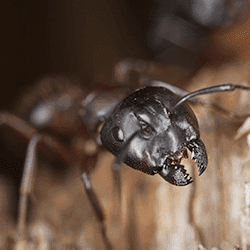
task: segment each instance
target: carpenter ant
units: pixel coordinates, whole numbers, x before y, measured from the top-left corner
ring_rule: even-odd
[[[19,209],[17,240],[21,240],[25,238],[27,203],[27,198],[31,191],[31,181],[34,168],[36,148],[46,153],[52,151],[63,161],[69,165],[82,166],[82,179],[85,189],[99,221],[105,245],[108,250],[112,247],[106,234],[103,211],[89,181],[89,170],[83,164],[86,158],[85,153],[67,145],[57,138],[49,134],[50,130],[58,131],[58,135],[74,133],[90,138],[90,132],[95,134],[102,123],[101,133],[96,135],[96,142],[103,145],[117,157],[114,167],[115,173],[119,170],[122,161],[129,166],[150,175],[158,174],[170,183],[179,186],[184,186],[191,183],[192,179],[181,164],[181,159],[187,157],[187,149],[191,152],[192,158],[198,165],[200,175],[204,172],[207,166],[207,155],[205,146],[200,137],[198,123],[195,115],[186,102],[208,106],[232,118],[243,118],[214,104],[208,103],[195,98],[196,96],[218,92],[233,91],[237,89],[250,90],[250,87],[228,84],[201,89],[190,93],[166,83],[158,81],[151,81],[149,85],[138,89],[126,97],[126,91],[123,87],[115,90],[95,90],[86,94],[79,88],[69,88],[66,93],[62,93],[40,103],[32,110],[29,123],[9,113],[0,113],[0,121],[29,141],[21,187],[21,193]],[[58,125],[56,117],[63,117],[63,123]]]
[[[233,91],[238,88],[239,89],[250,90],[250,87],[228,84],[215,86],[198,90],[184,96],[180,99],[172,92],[167,89],[168,84],[162,83],[165,87],[148,86],[140,89],[131,94],[118,104],[107,119],[102,129],[101,134],[102,143],[106,148],[127,165],[150,175],[158,174],[170,183],[179,186],[184,186],[191,183],[192,179],[180,163],[182,158],[187,156],[187,149],[190,150],[192,159],[197,163],[200,175],[204,172],[207,166],[207,155],[205,146],[201,139],[197,120],[193,112],[185,102],[194,97],[200,95],[228,91]],[[221,109],[225,113],[229,114],[229,112]]]

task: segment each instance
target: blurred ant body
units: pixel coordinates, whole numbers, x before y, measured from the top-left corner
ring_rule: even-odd
[[[250,87],[228,84],[216,86],[195,91],[190,93],[166,83],[147,79],[147,86],[128,94],[125,87],[110,88],[110,87],[84,91],[78,86],[67,84],[65,90],[50,96],[36,105],[31,111],[27,122],[9,113],[0,113],[0,124],[10,127],[12,131],[29,142],[24,166],[24,170],[20,193],[21,193],[18,217],[17,239],[22,240],[26,237],[25,232],[26,227],[27,199],[31,191],[32,174],[34,170],[37,149],[46,155],[52,153],[69,166],[78,166],[82,172],[82,179],[87,194],[99,222],[104,242],[107,249],[113,248],[108,238],[104,221],[104,214],[98,199],[91,186],[89,179],[90,168],[86,164],[88,158],[96,155],[98,146],[103,145],[118,158],[113,166],[118,192],[120,192],[119,169],[122,161],[131,167],[151,175],[158,174],[170,183],[179,186],[183,186],[191,183],[192,179],[181,164],[182,157],[187,158],[187,149],[191,152],[193,160],[198,164],[200,175],[204,172],[207,166],[207,156],[205,146],[200,138],[198,122],[193,112],[186,102],[206,106],[210,106],[219,112],[237,119],[245,118],[246,116],[241,117],[216,105],[202,101],[194,96],[218,92],[231,91],[237,88],[250,91]],[[144,63],[133,64],[126,64],[138,73],[145,72]],[[65,139],[73,136],[79,139],[65,143]],[[80,139],[84,139],[84,144]]]

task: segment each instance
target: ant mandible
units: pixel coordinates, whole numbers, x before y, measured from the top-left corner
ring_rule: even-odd
[[[184,186],[191,183],[192,179],[181,164],[181,160],[188,157],[187,150],[191,152],[192,159],[197,163],[200,175],[204,172],[208,164],[205,146],[200,137],[199,126],[195,115],[187,102],[211,107],[219,112],[236,119],[244,119],[247,115],[239,116],[215,104],[206,102],[196,98],[196,96],[240,89],[249,91],[250,87],[230,84],[224,84],[198,90],[190,93],[166,83],[154,80],[149,82],[149,86],[143,87],[126,96],[126,90],[122,88],[90,91],[87,95],[79,89],[53,97],[40,103],[31,111],[29,123],[9,113],[0,112],[0,123],[8,126],[27,140],[29,140],[20,192],[17,233],[17,240],[25,239],[26,219],[28,196],[31,191],[32,174],[35,166],[35,156],[37,148],[46,153],[46,149],[52,150],[60,159],[70,165],[83,165],[83,159],[74,149],[67,146],[63,142],[47,133],[41,133],[41,128],[49,127],[56,116],[63,115],[65,122],[61,125],[69,131],[73,128],[80,133],[95,133],[102,123],[101,132],[96,135],[96,141],[106,147],[117,158],[113,167],[116,177],[122,162],[135,169],[150,175],[158,174],[166,181],[177,186]],[[88,169],[82,166],[82,179],[86,192],[93,207],[100,225],[104,243],[107,249],[113,248],[108,238],[104,221],[104,214],[97,197],[90,184]]]

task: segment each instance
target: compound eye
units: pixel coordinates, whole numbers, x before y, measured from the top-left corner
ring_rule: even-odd
[[[122,130],[120,129],[122,128],[116,127],[112,129],[113,136],[117,142],[123,142],[124,140],[124,135]]]
[[[150,120],[148,116],[143,114],[144,115],[136,115],[136,119],[137,118],[139,122],[139,126],[141,127],[142,136],[146,139],[150,139],[150,137],[154,134],[155,130],[154,129],[151,125],[151,124],[148,123],[148,120],[150,123]]]
[[[153,128],[149,125],[147,124],[143,124],[141,127],[142,132],[142,136],[146,139],[150,139],[154,132]]]
[[[152,128],[148,125],[142,125],[142,130],[145,135],[149,135],[153,132]]]

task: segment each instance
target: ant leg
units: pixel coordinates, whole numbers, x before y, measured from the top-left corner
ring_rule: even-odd
[[[107,231],[106,226],[104,222],[105,219],[102,207],[101,206],[96,195],[93,190],[90,183],[88,174],[84,171],[83,170],[82,176],[81,176],[89,199],[94,209],[95,213],[100,225],[101,229],[101,231],[105,246],[106,246],[106,249],[112,249],[112,246],[107,236]]]
[[[236,89],[246,90],[250,91],[250,87],[248,86],[236,85],[228,83],[228,84],[217,85],[210,87],[205,88],[194,91],[184,96],[177,102],[173,108],[174,109],[183,103],[190,99],[191,99],[196,96],[207,94],[217,93],[220,92],[233,91]]]
[[[36,133],[37,135],[37,130],[29,125],[28,123],[14,115],[10,113],[4,112],[0,112],[0,125],[5,125],[13,130],[25,139],[29,141]]]
[[[18,240],[22,240],[25,236],[25,227],[27,208],[27,198],[30,193],[31,189],[32,179],[32,172],[34,171],[35,163],[35,154],[37,147],[40,153],[46,155],[49,153],[54,152],[56,157],[71,166],[78,166],[79,158],[76,152],[69,147],[52,137],[45,134],[41,136],[38,133],[36,129],[31,126],[23,120],[9,113],[0,112],[0,125],[4,125],[11,128],[11,129],[25,140],[30,141],[28,147],[26,157],[23,177],[21,187],[21,193],[19,210],[18,221]],[[90,184],[89,180],[88,175],[84,172],[82,176],[83,181],[89,198],[93,206],[97,217],[101,224],[101,229],[104,241],[107,249],[113,249],[106,235],[106,227],[104,223],[104,216],[103,211],[95,194]]]
[[[180,88],[175,86],[161,81],[153,80],[152,82],[151,80],[150,86],[161,87],[163,87],[169,90],[175,94],[180,97],[182,97],[190,93]],[[195,98],[191,99],[192,100]]]
[[[207,107],[212,109],[217,112],[222,114],[233,120],[243,121],[247,119],[250,115],[250,113],[241,115],[239,115],[218,105],[217,104],[212,102],[206,101],[197,100],[197,102],[190,102],[195,105],[199,105]]]
[[[22,179],[21,183],[20,194],[19,208],[18,217],[17,230],[18,240],[24,240],[26,236],[26,218],[27,214],[28,198],[31,192],[33,175],[35,167],[36,151],[37,144],[41,139],[41,135],[37,134],[37,135],[33,136],[28,145],[27,153],[25,159],[24,170]]]
[[[41,141],[38,145],[39,151],[46,155],[51,152],[54,152],[56,157],[69,165],[76,165],[77,157],[75,151],[63,144],[55,138],[51,136],[45,135],[43,135]],[[14,115],[10,113],[0,112],[0,125],[4,125],[10,128],[18,135],[22,138],[27,141],[30,141],[34,136],[38,134],[38,131],[23,120]]]
[[[147,70],[149,66],[148,62],[141,60],[129,58],[127,58],[117,63],[114,68],[113,75],[113,81],[119,84],[120,85],[126,85],[128,89],[127,89],[129,94],[130,93],[141,86],[144,86],[146,81],[148,83]]]

